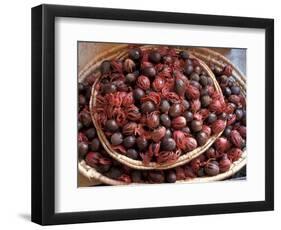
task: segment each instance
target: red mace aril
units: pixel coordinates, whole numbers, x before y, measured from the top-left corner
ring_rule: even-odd
[[[207,86],[208,92],[209,95],[212,96],[214,94],[215,90],[213,86]]]
[[[228,159],[227,154],[224,154],[219,162],[219,168],[221,173],[225,172],[229,170],[231,165],[231,161]]]
[[[94,82],[95,82],[98,75],[99,74],[94,74],[89,76],[85,79],[85,81],[86,83],[91,86],[91,84],[92,86]]]
[[[157,162],[161,164],[169,163],[173,163],[177,161],[180,156],[180,154],[181,154],[179,150],[175,151],[161,151],[156,159]]]
[[[200,159],[198,158],[196,158],[192,160],[190,164],[193,171],[194,172],[196,173],[200,168],[201,164]]]
[[[126,59],[124,62],[123,66],[124,70],[128,73],[132,73],[134,70],[136,65],[135,65],[134,61],[130,59]]]
[[[112,163],[111,159],[103,157],[99,159],[99,163],[102,165],[111,165]]]
[[[232,73],[233,69],[231,65],[226,65],[223,70],[222,73],[223,74],[229,77],[233,74]]]
[[[149,67],[153,67],[153,64],[147,61],[146,61],[142,61],[141,65],[141,69],[144,69]],[[144,57],[143,57],[143,60],[146,58]]]
[[[201,131],[205,133],[206,133],[206,134],[209,138],[211,134],[211,128],[209,126],[205,125],[204,125],[203,124],[202,129]]]
[[[133,122],[130,122],[126,124],[123,126],[122,133],[125,135],[129,135],[127,136],[131,135],[134,135],[137,127],[137,123]]]
[[[156,77],[152,84],[153,89],[158,92],[162,90],[165,84],[165,80],[161,77]]]
[[[227,154],[229,159],[233,162],[236,161],[240,158],[242,154],[242,150],[238,148],[231,148],[233,149],[229,150]]]
[[[126,174],[123,174],[117,179],[124,182],[128,184],[130,184],[132,181],[130,176]]]
[[[117,61],[113,60],[112,62],[111,60],[111,64],[112,72],[122,73],[123,72],[123,68],[122,63],[121,61]]]
[[[194,114],[195,113],[201,108],[201,103],[199,99],[194,99],[196,100],[192,100],[191,103],[191,110]]]
[[[150,87],[150,82],[149,78],[143,75],[142,75],[138,77],[137,82],[137,86],[142,89],[145,90],[149,89]]]
[[[230,134],[230,139],[231,141],[236,147],[241,148],[243,141],[243,139],[240,134],[237,130],[232,130]]]
[[[191,167],[189,166],[185,166],[184,169],[185,177],[191,179],[196,177],[196,176]]]
[[[238,133],[239,132],[243,139],[244,138],[245,139],[247,134],[247,130],[245,126],[239,126],[237,129]]]
[[[177,181],[178,180],[184,180],[185,178],[185,172],[183,168],[181,167],[177,167],[175,168],[176,174]]]
[[[134,104],[134,100],[132,92],[125,94],[123,98],[122,105],[126,107],[132,104]]]
[[[202,162],[203,164],[205,160],[206,162],[206,156],[203,154],[202,154],[198,156],[199,161],[200,160],[202,166]]]
[[[231,95],[228,97],[228,101],[229,101],[237,105],[239,105],[240,101],[240,97],[237,95]]]
[[[236,115],[234,114],[229,114],[227,118],[227,126],[229,126],[233,124],[236,120]]]
[[[122,145],[118,145],[116,146],[112,146],[112,148],[116,151],[121,152],[119,153],[125,154],[127,152],[124,146]]]
[[[116,116],[116,121],[119,126],[123,126],[124,125],[128,122],[127,119],[127,118],[124,111],[120,109],[117,113]]]
[[[145,124],[146,122],[146,115],[144,114],[142,114],[141,117],[138,122],[141,124]]]
[[[172,127],[175,129],[181,129],[185,127],[186,125],[186,121],[185,117],[181,116],[179,116],[175,118],[172,120]]]
[[[156,143],[151,143],[148,148],[148,154],[150,157],[154,156],[158,157],[159,156],[160,146],[160,142]]]
[[[174,67],[176,68],[180,68],[181,64],[181,61],[177,59],[175,60],[174,61]]]
[[[86,142],[87,143],[88,142],[88,138],[87,137],[84,133],[80,132],[78,134],[78,142]]]
[[[226,125],[226,122],[222,120],[219,119],[212,123],[211,128],[213,133],[216,134],[220,133],[221,132],[225,129]]]
[[[194,114],[193,117],[194,120],[202,121],[203,119],[202,115],[198,112]]]
[[[100,153],[96,152],[89,152],[86,156],[85,160],[88,165],[95,168],[99,163],[99,159],[103,157],[102,156]]]
[[[186,136],[187,137],[186,133],[185,133],[181,131],[177,130],[178,131],[174,131],[173,134],[173,138],[175,141],[178,148],[184,150],[186,149],[186,144],[187,140]]]
[[[196,139],[192,137],[186,137],[186,141],[185,139],[186,145],[185,150],[188,151],[188,152],[193,150],[197,148],[198,145]]]
[[[148,165],[151,161],[152,157],[148,154],[148,152],[144,153],[141,153],[139,154],[142,160],[144,165]]]
[[[243,95],[239,95],[240,99],[240,104],[241,102],[242,107],[246,107],[246,99]]]
[[[166,131],[166,128],[162,126],[163,127],[160,127],[152,131],[151,135],[151,139],[155,142],[159,142],[165,135]]]
[[[214,144],[216,150],[221,153],[226,152],[230,147],[231,146],[229,142],[226,138],[222,137],[221,137],[217,139]]]
[[[234,111],[236,106],[232,103],[227,103],[225,108],[225,112],[228,114],[232,114]]]
[[[163,183],[165,179],[165,177],[163,171],[149,171],[148,174],[148,178],[149,182],[154,183]]]
[[[105,97],[108,103],[109,101],[110,103],[110,105],[113,106],[120,107],[122,103],[122,99],[123,99],[121,96],[121,92],[116,92],[114,93],[109,93],[105,95]]]
[[[208,117],[208,116],[210,113],[208,109],[201,109],[196,113],[199,113],[201,116],[203,121],[204,120]]]
[[[198,60],[193,58],[192,61],[192,62],[194,66],[195,67],[200,65],[199,61]]]
[[[208,107],[211,112],[221,113],[223,110],[223,105],[219,99],[214,99],[209,105]]]
[[[164,89],[166,88],[163,88],[162,91],[162,96],[168,100],[173,103],[180,103],[180,98],[176,93],[172,92],[165,92]]]
[[[194,86],[190,84],[187,84],[186,89],[186,96],[187,94],[188,98],[193,99],[198,99],[200,97],[200,93],[199,89]]]
[[[158,127],[160,122],[159,117],[158,111],[154,111],[156,112],[152,112],[148,114],[147,115],[146,123],[149,128],[154,128]]]
[[[140,99],[141,103],[143,103],[149,101],[153,102],[156,105],[160,105],[161,99],[161,97],[159,93],[155,92],[150,92],[149,94],[144,96]]]
[[[137,107],[133,104],[129,106],[126,109],[127,114],[127,118],[130,120],[135,121],[139,120],[141,117],[141,113],[139,112],[139,108]]]

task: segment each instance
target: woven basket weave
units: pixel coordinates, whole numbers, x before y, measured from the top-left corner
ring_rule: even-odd
[[[97,131],[97,133],[105,150],[106,150],[109,155],[121,163],[126,165],[131,168],[143,170],[149,170],[153,169],[160,170],[172,168],[182,165],[187,163],[201,154],[207,150],[222,133],[223,131],[215,135],[212,135],[204,145],[199,147],[192,151],[182,154],[176,161],[169,163],[163,163],[151,162],[148,164],[144,164],[143,161],[138,160],[134,160],[126,156],[121,154],[114,150],[99,125],[96,121],[96,113],[92,110],[95,106],[96,102],[96,97],[97,93],[96,86],[100,79],[100,74],[97,74],[96,79],[93,85],[92,90],[92,94],[90,102],[90,108],[92,119]],[[112,55],[110,50],[104,54],[105,59],[110,59],[114,58],[123,59],[127,57],[128,49],[129,51],[129,46],[125,46],[121,45],[119,50],[114,49],[116,53]],[[206,73],[209,76],[213,79],[215,90],[222,95],[220,87],[214,75],[208,66],[203,62],[199,59],[192,55],[192,58],[197,59],[201,67]],[[142,50],[154,48],[158,46],[142,46],[141,48]],[[94,65],[93,71],[99,71],[97,65]]]
[[[231,65],[233,68],[233,73],[232,75],[238,83],[241,89],[243,95],[246,96],[246,79],[244,75],[226,58],[222,55],[216,52],[206,48],[189,48],[187,49],[191,54],[200,59],[204,62],[209,65],[214,64],[222,68],[227,64]],[[227,179],[236,173],[240,170],[246,165],[247,161],[247,153],[245,150],[240,158],[240,159],[234,162],[233,163],[228,171],[217,175],[212,177],[202,177],[191,179],[178,181],[175,183],[195,183],[217,181]],[[100,182],[101,183],[111,185],[123,185],[127,183],[112,179],[105,176],[98,172],[93,168],[87,165],[83,159],[78,165],[79,172],[87,178],[89,179],[89,185],[95,185]],[[95,61],[90,63],[80,72],[79,76],[79,80],[81,81],[88,76],[99,66],[103,59],[102,56],[97,56]],[[107,52],[108,53],[108,57],[119,49],[120,47],[115,48]],[[125,44],[124,47],[128,47]]]

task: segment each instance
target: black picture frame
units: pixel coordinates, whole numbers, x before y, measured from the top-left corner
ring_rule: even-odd
[[[90,222],[169,217],[215,214],[273,210],[274,206],[274,20],[270,19],[192,14],[118,9],[85,7],[54,5],[42,5],[32,8],[32,210],[32,221],[42,225],[64,224]],[[265,201],[197,205],[164,207],[129,209],[64,213],[55,213],[55,159],[54,155],[55,143],[55,64],[54,29],[56,17],[63,17],[97,19],[119,20],[145,22],[203,25],[249,28],[258,28],[265,29],[265,91],[266,95],[265,103],[266,145],[264,150],[265,154]]]

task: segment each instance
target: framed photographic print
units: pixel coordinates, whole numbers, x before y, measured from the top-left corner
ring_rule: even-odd
[[[32,9],[32,221],[42,225],[168,217],[273,210],[274,204],[274,20],[268,19],[115,9],[50,5],[40,5]]]

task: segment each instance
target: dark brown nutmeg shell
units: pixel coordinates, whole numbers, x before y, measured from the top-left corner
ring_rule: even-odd
[[[215,175],[219,174],[220,170],[218,165],[217,162],[209,161],[211,162],[208,162],[205,166],[204,170],[207,175],[210,176],[217,176]]]
[[[165,180],[165,176],[163,172],[161,171],[149,171],[148,174],[148,180],[152,183],[163,183]]]
[[[203,146],[208,140],[208,135],[204,132],[201,131],[197,133],[196,138],[197,142],[199,146]]]
[[[175,90],[179,96],[184,96],[186,90],[184,81],[181,79],[176,79],[175,84]]]
[[[216,158],[216,154],[217,156],[216,151],[213,147],[210,147],[205,153],[206,157],[210,159],[211,158]]]

